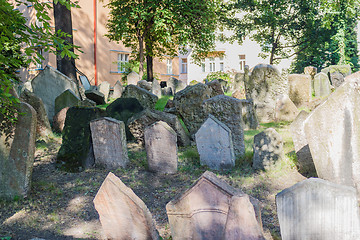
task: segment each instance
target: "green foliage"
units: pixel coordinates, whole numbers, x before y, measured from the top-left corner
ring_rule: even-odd
[[[230,81],[231,79],[229,74],[221,71],[216,71],[218,72],[212,72],[207,75],[206,78],[209,81],[221,79],[226,81]]]
[[[168,100],[173,99],[173,96],[161,96],[163,97],[159,98],[155,105],[155,110],[162,111],[164,110],[166,103],[167,105]]]

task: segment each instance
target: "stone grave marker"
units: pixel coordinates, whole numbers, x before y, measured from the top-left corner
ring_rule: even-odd
[[[91,135],[95,160],[95,165],[100,165],[110,169],[115,169],[120,167],[125,168],[129,160],[128,155],[126,138],[125,129],[125,124],[121,121],[107,117],[96,119],[90,122]]]
[[[79,78],[81,82],[83,87],[84,87],[85,90],[89,90],[91,89],[91,85],[89,81],[86,76],[80,76]]]
[[[289,97],[294,104],[298,107],[303,105],[306,103],[310,102],[312,93],[312,86],[311,88],[312,79],[310,75],[302,74],[291,74],[288,76],[289,84]]]
[[[283,142],[280,134],[276,132],[276,130],[272,128],[269,128],[264,131],[254,136],[254,140],[253,151],[254,152],[253,159],[253,169],[267,170],[277,162],[281,160],[283,156]]]
[[[210,114],[209,116],[195,135],[196,144],[200,157],[200,161],[201,165],[207,165],[211,169],[217,170],[224,169],[230,169],[235,166],[235,158],[231,130],[223,123]]]
[[[360,101],[360,95],[359,91],[360,79],[350,79],[335,90],[323,103],[313,110],[305,122],[305,134],[313,159],[317,173],[320,178],[344,185],[355,186],[360,194],[360,176],[359,172],[360,166],[360,109],[358,105]]]
[[[112,173],[110,172],[102,184],[94,199],[95,208],[99,214],[101,224],[107,239],[123,239],[152,240],[159,240],[159,235],[155,227],[155,223],[150,212],[147,207],[141,199],[117,177]]]
[[[52,126],[55,132],[60,133],[63,131],[65,124],[66,115],[69,108],[70,107],[66,107],[59,111],[53,118],[53,124]]]
[[[298,115],[299,111],[296,106],[289,97],[288,95],[284,94],[279,96],[276,102],[275,111],[275,121],[279,122],[280,121],[293,121],[296,117]]]
[[[101,82],[98,86],[98,91],[102,93],[104,96],[104,101],[107,102],[108,100],[109,95],[110,91],[110,83],[106,82],[108,81],[105,81]]]
[[[145,80],[142,80],[138,81],[136,85],[139,87],[151,92],[152,86],[151,87],[151,82],[149,82]]]
[[[116,99],[121,97],[122,96],[123,88],[122,83],[121,85],[120,81],[117,81],[114,86],[113,89],[113,91],[112,98]]]
[[[284,190],[276,195],[276,201],[278,217],[280,226],[282,240],[314,239],[331,240],[335,239],[350,240],[360,239],[360,232],[359,209],[355,189],[351,187],[332,183],[321,179],[311,178],[298,183],[291,187]]]
[[[178,159],[177,154],[177,137],[176,133],[167,123],[162,121],[159,121],[145,128],[144,135],[145,143],[145,147],[147,155],[149,170],[156,173],[167,173],[172,174],[177,172]]]
[[[304,74],[310,75],[312,78],[317,74],[317,68],[312,66],[308,66],[304,68]]]
[[[143,108],[147,108],[154,109],[156,103],[158,99],[158,97],[150,92],[146,90],[135,85],[127,85],[123,93],[122,98],[136,98],[143,107]]]
[[[331,91],[330,82],[328,76],[322,72],[317,74],[316,74],[314,78],[314,87],[315,97],[325,97],[329,95],[330,95]]]
[[[253,101],[251,100],[253,99],[238,99],[241,101],[242,107],[242,118],[244,125],[244,130],[255,129],[257,129],[259,124],[256,114]]]
[[[133,84],[131,85],[136,85],[137,83],[140,79],[140,78],[139,74],[133,71],[127,76],[127,85]]]
[[[80,99],[79,97],[75,95],[75,94],[72,90],[68,89],[66,90],[58,96],[56,97],[55,102],[55,114],[59,112],[61,110],[66,107],[71,107],[80,105],[81,100]]]
[[[241,226],[234,226],[234,217],[238,222],[243,216],[248,224],[258,229],[261,224],[261,214],[258,200],[250,197],[256,217],[258,227],[253,222],[254,215],[248,219],[248,213],[243,214],[233,207],[240,207],[239,205],[231,207],[231,202],[236,203],[238,199],[233,199],[233,197],[242,197],[247,196],[240,190],[232,187],[212,173],[207,171],[187,190],[170,201],[166,206],[172,238],[175,240],[183,239],[204,240],[215,240],[224,239],[223,236],[234,236],[234,227],[237,227],[239,236],[242,233]],[[248,232],[257,232],[252,229],[247,229]],[[228,212],[230,207],[234,212]],[[237,238],[228,238],[232,240]],[[249,238],[253,240],[258,238]],[[226,228],[229,232],[225,232]],[[247,208],[245,211],[249,211]]]
[[[205,84],[210,87],[216,95],[223,95],[224,93],[224,91],[223,91],[221,83],[217,80],[214,80]]]
[[[154,79],[151,86],[151,92],[159,98],[161,98],[162,95],[161,88],[159,81],[156,79]]]
[[[102,105],[106,103],[105,101],[105,97],[103,93],[100,92],[94,88],[93,88],[89,90],[84,91],[87,98],[93,101],[98,105]]]
[[[321,70],[321,71],[330,77],[331,85],[336,88],[340,86],[344,81],[344,78],[349,75],[351,74],[351,66],[349,65],[332,65],[328,67]]]

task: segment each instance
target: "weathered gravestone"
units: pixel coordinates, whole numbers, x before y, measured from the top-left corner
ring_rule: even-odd
[[[161,98],[162,95],[161,88],[159,81],[156,79],[154,79],[151,85],[151,92],[159,98]]]
[[[122,96],[123,88],[122,83],[121,85],[120,81],[117,81],[114,86],[113,88],[113,92],[112,97],[114,99],[120,98]]]
[[[306,119],[309,115],[309,113],[303,110],[298,114],[298,115],[295,120],[291,123],[290,128],[297,158],[297,166],[299,170],[299,172],[307,176],[316,176],[316,172],[314,164],[309,147],[308,143],[306,139],[304,128],[304,124]]]
[[[119,239],[124,240],[128,239],[145,240],[159,240],[159,235],[155,227],[155,223],[150,212],[142,200],[116,176],[110,172],[102,184],[94,199],[95,208],[99,214],[101,224],[107,239]]]
[[[94,107],[71,107],[67,112],[66,116],[65,126],[62,133],[62,144],[60,149],[57,155],[57,163],[58,167],[67,171],[74,172],[82,171],[86,168],[91,167],[94,163],[94,156],[92,143],[91,136],[90,125],[90,121],[95,119],[100,118],[105,116],[105,111],[101,109]]]
[[[351,66],[349,65],[332,65],[328,67],[321,70],[321,71],[330,77],[331,85],[336,88],[340,86],[344,81],[344,78],[349,75],[351,74]]]
[[[234,220],[235,214],[240,218],[246,216],[240,213],[239,208],[233,212],[229,212],[230,206],[233,210],[234,206],[230,204],[237,201],[232,197],[242,197],[247,196],[240,190],[232,187],[222,180],[218,179],[215,174],[207,171],[186,191],[169,202],[166,206],[167,213],[172,236],[174,240],[184,239],[203,240],[215,240],[228,239],[222,237],[233,235]],[[261,217],[259,201],[250,197],[256,217],[258,225],[253,222],[254,215],[245,220],[248,224],[258,229],[261,224]],[[241,235],[241,226],[236,225],[237,234]],[[250,238],[262,233],[260,227],[260,231],[246,239],[259,239],[257,238]],[[256,232],[252,229],[247,229],[248,232]],[[230,232],[225,232],[226,228]],[[240,221],[238,218],[236,222]]]
[[[351,240],[360,239],[360,232],[359,209],[356,196],[356,191],[354,188],[333,183],[321,179],[311,178],[294,185],[276,195],[276,202],[282,240],[314,239],[329,240],[339,239],[346,240]]]
[[[141,80],[139,81],[138,81],[136,85],[139,87],[151,92],[151,88],[152,88],[151,84],[152,83],[145,80]]]
[[[231,96],[238,99],[243,100],[241,99],[246,99],[246,95],[245,90],[237,90],[233,92]]]
[[[300,74],[291,74],[288,76],[289,84],[289,97],[294,104],[298,107],[303,105],[306,103],[310,102],[312,93],[312,88],[311,86],[312,80],[310,75]]]
[[[133,137],[129,130],[127,123],[129,118],[130,118],[135,114],[140,112],[144,110],[144,109],[137,99],[133,98],[118,98],[113,102],[106,108],[106,112],[108,117],[111,117],[124,122],[125,123],[125,127],[126,135],[128,140],[132,139]]]
[[[35,150],[36,126],[37,117],[34,108],[28,104],[21,102],[19,108],[19,112],[24,113],[18,115],[18,120],[15,126],[15,129],[11,129],[10,135],[12,135],[11,139],[6,140],[7,135],[1,130],[0,141],[0,198],[12,199],[17,196],[26,196],[31,186],[31,179],[33,167]]]
[[[356,72],[352,74],[345,77],[345,81],[353,80],[360,79],[360,71]]]
[[[315,97],[325,97],[331,94],[331,89],[329,79],[327,75],[321,72],[321,73],[316,74],[314,78],[314,87]]]
[[[58,133],[61,133],[63,130],[65,125],[66,115],[69,108],[70,107],[66,107],[59,111],[53,118],[53,124],[52,126],[54,131]]]
[[[37,118],[36,132],[37,138],[47,139],[52,132],[49,120],[43,103],[42,100],[33,93],[26,89],[23,89],[25,90],[21,93],[20,98],[25,102],[29,104],[35,109]]]
[[[244,134],[242,118],[242,102],[239,100],[228,96],[222,95],[218,95],[216,96],[204,101],[203,104],[204,111],[208,114],[212,114],[214,116],[228,127],[231,131],[233,144],[234,144],[234,152],[236,157],[239,157],[245,155]]]
[[[96,119],[90,122],[91,135],[95,160],[95,164],[103,166],[107,168],[114,169],[121,167],[125,168],[129,160],[128,156],[125,129],[125,124],[121,121],[107,117]]]
[[[175,94],[180,91],[184,89],[186,86],[186,84],[180,80],[177,79],[173,77],[170,77],[167,81],[167,87],[171,88],[172,89],[172,93]]]
[[[140,78],[139,74],[133,71],[128,75],[127,76],[127,85],[136,85],[137,83],[140,79]]]
[[[109,83],[106,81],[102,82],[98,85],[98,91],[102,93],[104,96],[104,101],[107,102],[108,100],[109,95],[110,91],[110,83]]]
[[[246,99],[253,99],[257,115],[260,122],[271,122],[275,120],[275,108],[276,100],[279,96],[288,92],[288,80],[282,76],[275,66],[267,64],[259,64],[254,67],[248,80],[245,81],[246,95]],[[247,74],[247,71],[244,72]]]
[[[276,132],[276,130],[272,128],[269,128],[264,131],[254,136],[254,140],[253,151],[254,152],[253,159],[253,169],[267,170],[273,166],[282,159],[283,155],[283,142],[280,134]]]
[[[245,96],[245,92],[244,77],[245,73],[236,73],[234,77],[234,79],[230,90],[233,92],[239,91],[239,95],[240,94]]]
[[[55,102],[55,114],[59,112],[61,110],[66,107],[71,107],[80,105],[81,100],[80,99],[79,97],[75,95],[75,94],[72,90],[68,89],[66,90],[58,96],[56,97]]]
[[[328,98],[328,99],[316,108],[305,121],[305,133],[314,162],[318,176],[321,178],[340,184],[355,186],[360,194],[360,176],[359,172],[360,166],[360,109],[358,105],[360,101],[360,96],[359,89],[360,79],[350,79],[335,90]]]
[[[312,66],[308,66],[304,68],[304,74],[310,75],[312,78],[317,74],[317,68]]]
[[[231,131],[228,127],[213,116],[210,113],[209,116],[195,135],[196,144],[200,157],[200,161],[201,165],[207,165],[211,169],[217,170],[224,169],[230,169],[235,166],[235,159],[234,150]]]
[[[214,80],[205,84],[210,87],[211,88],[212,88],[214,94],[217,95],[223,95],[224,93],[223,89],[222,88],[221,84],[218,80]]]
[[[177,172],[178,157],[177,156],[177,138],[176,133],[167,123],[162,121],[159,121],[145,128],[144,135],[145,143],[145,147],[147,155],[149,170],[156,173],[167,173],[171,174]]]
[[[91,89],[91,85],[89,81],[86,76],[79,76],[79,78],[81,82],[84,89],[87,90]]]
[[[257,129],[258,125],[259,125],[255,110],[253,102],[251,99],[245,100],[247,99],[240,99],[242,106],[242,114],[243,126],[244,130],[253,129]]]
[[[146,109],[141,112],[136,114],[129,119],[127,124],[131,133],[136,139],[139,144],[144,144],[144,129],[154,123],[158,121],[163,121],[167,123],[177,134],[177,144],[180,146],[186,146],[190,145],[190,141],[189,137],[185,131],[178,118],[176,115],[168,113],[150,109]]]
[[[33,91],[35,95],[42,99],[50,122],[55,114],[55,98],[68,89],[72,90],[76,96],[80,97],[77,88],[76,84],[69,78],[60,72],[49,66],[46,66],[44,70],[39,73],[31,82]]]
[[[169,87],[163,87],[165,88],[161,88],[161,92],[162,96],[170,96],[174,95],[171,88]]]
[[[103,93],[100,92],[94,88],[87,90],[85,92],[86,97],[91,100],[95,102],[98,105],[102,105],[106,103],[105,101],[105,97]]]
[[[147,108],[154,109],[156,103],[158,99],[158,97],[150,92],[144,89],[134,85],[127,85],[123,93],[122,98],[136,98],[143,107],[143,108]]]
[[[296,117],[298,115],[299,111],[296,106],[291,100],[288,95],[284,94],[279,96],[276,102],[275,111],[275,121],[279,122],[280,121],[293,121]]]

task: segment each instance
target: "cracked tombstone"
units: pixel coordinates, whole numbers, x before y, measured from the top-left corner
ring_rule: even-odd
[[[128,155],[124,122],[108,117],[97,119],[91,121],[90,124],[91,133],[95,160],[95,164],[103,166],[110,169],[115,169],[120,167],[125,168],[129,160]]]
[[[107,239],[121,239],[125,240],[129,239],[144,240],[159,240],[159,235],[155,227],[155,223],[150,212],[147,207],[141,199],[117,177],[112,173],[110,172],[102,184],[93,201],[96,209],[99,215],[101,224]]]
[[[350,240],[360,239],[360,233],[359,210],[356,194],[356,190],[352,187],[337,184],[317,178],[310,178],[296,184],[291,187],[284,190],[276,195],[276,201],[278,217],[280,226],[282,240],[320,239],[323,240],[331,240],[335,239]]]
[[[207,165],[211,169],[217,170],[224,169],[232,169],[235,165],[235,158],[233,145],[231,131],[228,127],[212,115],[210,113],[209,116],[203,124],[195,135],[196,143],[197,148],[200,156],[200,161],[201,165]]]

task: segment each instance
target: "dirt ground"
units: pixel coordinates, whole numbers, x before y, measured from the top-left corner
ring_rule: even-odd
[[[79,173],[66,173],[55,168],[56,155],[62,140],[58,138],[48,144],[38,145],[34,165],[31,191],[26,199],[16,199],[12,201],[0,201],[0,240],[17,239],[30,239],[37,238],[50,240],[63,239],[104,239],[98,215],[92,202],[99,188],[109,171],[96,168]],[[146,155],[144,150],[136,144],[128,144],[129,149],[130,165],[127,169],[118,169],[113,172],[145,202],[154,218],[159,232],[163,239],[171,239],[165,207],[168,202],[178,193],[186,190],[207,168],[200,166],[196,159],[193,149],[179,149],[179,169],[178,174],[159,176],[146,170]],[[262,204],[262,217],[264,232],[267,239],[280,239],[280,231],[276,213],[275,195],[282,190],[304,179],[294,168],[285,163],[268,172],[254,172],[248,164],[237,165],[235,170],[225,172],[215,171],[216,175],[231,185],[260,200]]]

